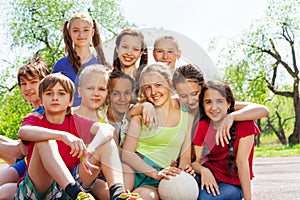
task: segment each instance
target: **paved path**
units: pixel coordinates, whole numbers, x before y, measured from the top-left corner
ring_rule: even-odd
[[[253,200],[300,200],[300,156],[296,157],[280,157],[258,158],[254,158],[254,170],[255,176],[252,182],[252,188]]]
[[[300,200],[300,155],[297,157],[272,157],[254,158],[254,170],[255,176],[252,182],[252,190],[253,200]],[[0,164],[0,169],[4,168],[8,165],[4,164]]]

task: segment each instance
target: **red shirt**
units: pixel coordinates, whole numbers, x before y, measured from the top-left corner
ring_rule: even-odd
[[[214,127],[210,125],[210,120],[201,120],[198,124],[196,129],[195,134],[193,141],[194,145],[203,146],[205,143],[210,151],[210,152],[207,156],[208,160],[203,164],[209,168],[214,175],[217,180],[227,183],[235,185],[240,185],[240,181],[237,173],[232,174],[229,168],[227,163],[226,158],[230,151],[227,145],[223,147],[220,145],[216,146],[215,141],[216,129],[212,128]],[[235,131],[236,139],[233,146],[234,150],[234,154],[236,158],[237,152],[237,146],[238,148],[240,138],[248,136],[254,134],[260,134],[260,131],[256,125],[253,121],[243,121],[241,122],[236,122],[236,129]],[[250,175],[250,180],[254,177],[252,168],[254,148],[254,144],[248,158],[249,163]]]
[[[54,124],[49,122],[45,117],[45,116],[41,119],[37,117],[33,116],[28,116],[23,119],[22,126],[26,125],[37,126],[51,129],[56,130],[65,131],[83,139],[86,144],[90,143],[91,139],[90,129],[94,121],[88,120],[84,118],[80,117],[76,115],[68,115],[62,124]],[[70,154],[71,148],[62,141],[58,140],[57,141],[59,152],[62,158],[69,170],[71,170],[81,162],[78,157],[74,157]],[[28,141],[23,141],[27,148],[28,155],[27,156],[27,166],[29,166],[34,146],[34,142]]]

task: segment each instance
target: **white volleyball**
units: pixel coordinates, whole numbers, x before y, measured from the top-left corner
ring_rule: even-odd
[[[161,200],[196,200],[198,196],[199,192],[199,188],[196,181],[193,176],[183,171],[181,173],[175,176],[169,176],[170,180],[162,179],[160,182],[158,188],[158,192]]]

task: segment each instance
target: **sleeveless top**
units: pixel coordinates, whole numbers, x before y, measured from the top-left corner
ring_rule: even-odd
[[[156,129],[155,127],[150,131],[142,122],[142,127],[141,132],[139,137],[136,151],[141,154],[147,157],[157,164],[164,168],[170,165],[171,161],[177,159],[179,155],[187,133],[188,127],[188,113],[186,112],[180,111],[181,117],[180,122],[176,126],[172,127],[166,127],[160,126]]]

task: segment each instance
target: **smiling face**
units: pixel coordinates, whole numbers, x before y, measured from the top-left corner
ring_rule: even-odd
[[[136,62],[140,57],[142,53],[142,43],[140,39],[137,36],[125,35],[121,38],[120,44],[116,47],[116,51],[118,55],[120,62],[122,68],[126,68],[134,66]]]
[[[111,80],[111,85],[110,100],[110,104],[111,108],[115,114],[124,115],[132,101],[132,85],[130,81],[128,79],[124,78],[115,78]]]
[[[82,101],[81,105],[82,105],[92,110],[98,109],[102,106],[103,106],[106,100],[108,94],[108,90],[107,85],[108,81],[106,77],[103,76],[96,73],[90,73],[85,75],[84,79],[80,81],[80,84],[78,88],[79,95],[82,97]]]
[[[177,83],[175,86],[175,88],[179,96],[179,98],[181,101],[189,106],[190,112],[198,112],[199,110],[199,95],[201,91],[201,86],[199,86],[199,84],[193,81],[185,81],[183,82]]]
[[[228,108],[230,107],[230,102],[227,102],[226,98],[217,90],[209,88],[209,89],[206,90],[203,97],[203,104],[204,110],[206,114],[216,126],[224,119],[228,112]]]
[[[171,88],[171,84],[159,73],[155,72],[151,72],[144,75],[143,76],[141,80],[141,86],[145,96],[147,100],[151,102],[157,107],[164,105],[171,97],[171,92],[170,94]]]
[[[35,108],[37,108],[39,105],[38,99],[39,100],[38,90],[40,79],[37,77],[33,77],[29,75],[25,76],[27,77],[21,76],[20,77],[20,87],[22,94],[26,101],[27,101]]]
[[[170,39],[160,39],[156,41],[155,44],[153,52],[153,56],[156,62],[162,62],[166,64],[166,65],[170,67],[170,69],[174,69],[175,68],[176,60],[180,58],[181,52],[178,48],[177,44],[173,41]]]
[[[94,32],[94,31],[93,27],[91,23],[85,20],[81,19],[72,19],[70,23],[69,32],[70,36],[76,47],[88,47],[93,36]]]

